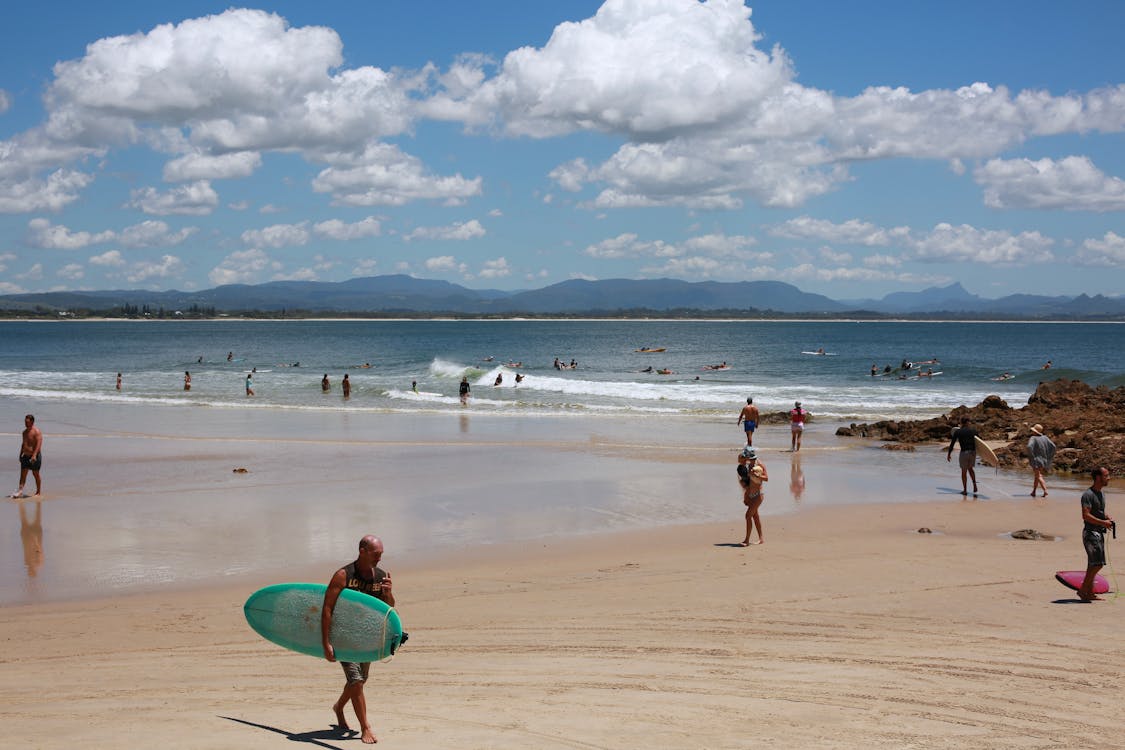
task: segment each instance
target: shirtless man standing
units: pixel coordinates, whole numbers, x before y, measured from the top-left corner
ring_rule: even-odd
[[[751,396],[747,400],[739,415],[738,422],[742,424],[745,431],[747,446],[752,445],[753,432],[755,431],[759,417],[759,411],[757,407],[753,405],[753,400]]]
[[[25,418],[25,428],[22,433],[22,440],[19,454],[20,470],[19,488],[10,497],[23,497],[28,471],[32,473],[36,486],[35,496],[39,496],[41,492],[41,479],[40,472],[42,461],[41,451],[44,439],[40,429],[35,426],[35,417],[29,413]]]

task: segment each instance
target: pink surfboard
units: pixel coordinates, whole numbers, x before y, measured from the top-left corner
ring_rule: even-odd
[[[1065,586],[1073,590],[1077,591],[1083,583],[1085,576],[1085,571],[1059,571],[1054,575],[1058,581]],[[1100,575],[1096,575],[1093,586],[1095,594],[1109,593],[1109,581]]]

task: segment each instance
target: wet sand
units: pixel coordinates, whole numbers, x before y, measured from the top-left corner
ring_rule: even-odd
[[[44,431],[44,499],[22,514],[40,519],[37,529],[20,517],[16,502],[0,503],[0,523],[23,538],[39,533],[37,555],[27,543],[0,547],[0,605],[97,597],[189,585],[195,586],[262,574],[285,580],[312,565],[334,565],[359,530],[372,530],[393,541],[398,558],[412,563],[485,545],[728,520],[741,517],[741,496],[733,469],[743,436],[734,421],[719,423],[686,419],[638,420],[572,417],[526,419],[500,416],[369,414],[68,404],[64,418],[43,410],[38,417]],[[911,454],[880,450],[863,441],[836,439],[832,425],[815,425],[799,454],[788,453],[788,430],[783,426],[761,429],[756,443],[772,478],[762,512],[766,518],[831,505],[960,499],[957,472],[936,446]],[[983,499],[1022,496],[1025,477],[981,469]],[[2,424],[21,424],[25,404],[0,403]],[[0,439],[19,445],[15,432]],[[15,461],[8,481],[15,486]]]
[[[240,605],[257,586],[284,580],[325,580],[366,532],[380,533],[410,642],[392,662],[375,666],[367,694],[380,746],[409,748],[866,747],[1120,747],[1118,709],[1125,692],[1118,601],[1081,604],[1052,578],[1054,570],[1083,568],[1076,482],[1053,482],[1048,500],[1026,499],[1031,478],[981,470],[982,498],[962,500],[956,470],[936,448],[909,455],[853,446],[812,430],[801,455],[787,455],[788,435],[778,427],[757,438],[771,474],[765,507],[766,545],[740,548],[743,523],[733,468],[738,432],[733,424],[589,425],[579,420],[425,419],[319,423],[320,417],[202,413],[166,426],[159,416],[79,408],[68,423],[44,418],[46,499],[40,504],[42,557],[32,578],[15,529],[30,526],[35,503],[7,501],[2,566],[6,606],[0,607],[0,719],[13,746],[218,748],[357,747],[359,741],[332,732],[330,706],[343,683],[338,667],[270,645],[246,627]],[[1021,527],[1063,536],[1056,542],[1018,541],[1003,535]]]

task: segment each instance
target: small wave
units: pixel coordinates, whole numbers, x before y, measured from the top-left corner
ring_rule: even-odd
[[[478,377],[484,370],[475,366],[462,364],[445,360],[436,357],[430,364],[428,369],[430,374],[439,377],[445,378]]]

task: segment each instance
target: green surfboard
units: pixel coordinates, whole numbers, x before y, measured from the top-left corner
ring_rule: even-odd
[[[321,635],[321,615],[326,585],[313,583],[283,583],[265,587],[253,593],[243,607],[247,623],[262,637],[287,649],[319,658],[324,658]],[[392,656],[405,639],[400,618],[396,610],[379,599],[353,590],[346,589],[341,593],[334,610],[330,638],[337,661],[362,662],[379,661]]]

